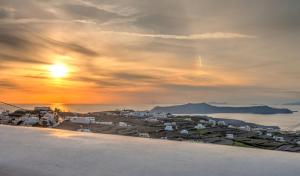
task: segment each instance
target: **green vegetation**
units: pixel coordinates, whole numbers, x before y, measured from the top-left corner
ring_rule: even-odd
[[[195,132],[200,135],[205,135],[210,133],[210,131],[206,129],[200,129]]]
[[[253,146],[248,145],[241,142],[236,141],[235,140],[233,144],[234,146],[243,147],[248,147],[253,148]]]

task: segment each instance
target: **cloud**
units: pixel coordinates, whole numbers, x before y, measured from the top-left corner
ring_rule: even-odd
[[[52,39],[48,38],[46,39],[45,39],[48,43],[53,45],[61,47],[72,51],[83,55],[91,56],[91,57],[95,56],[99,56],[99,52],[98,54],[97,52],[93,50],[83,46],[76,43],[65,42]]]
[[[27,48],[33,45],[34,44],[30,41],[26,39],[19,36],[13,35],[14,34],[9,34],[8,30],[6,33],[1,33],[1,30],[0,32],[0,44],[6,45],[6,46],[14,48],[21,49]]]
[[[20,87],[16,84],[10,81],[5,79],[6,80],[0,80],[0,88],[13,89],[19,88]]]
[[[157,80],[158,78],[154,77],[156,76],[141,74],[128,73],[122,72],[118,72],[120,73],[113,73],[112,76],[117,79],[131,81],[146,81]]]
[[[27,56],[17,56],[5,54],[1,54],[0,52],[0,60],[2,63],[5,62],[21,62],[25,63],[38,64],[49,64],[49,62],[47,62],[40,60],[35,59],[26,57]]]
[[[107,21],[114,18],[120,18],[124,17],[120,15],[119,14],[107,11],[103,9],[100,9],[96,7],[86,5],[74,4],[65,4],[62,6],[64,11],[66,12],[74,18],[85,19],[93,19],[103,21]]]
[[[20,51],[18,50],[33,52],[31,51],[35,50],[35,52],[45,49],[52,50],[56,48],[60,48],[77,53],[91,57],[99,56],[99,53],[80,44],[73,42],[68,42],[56,40],[46,36],[43,36],[42,33],[33,30],[27,26],[19,25],[14,25],[7,27],[0,27],[0,46],[2,45],[15,51]],[[20,56],[16,57],[4,55],[2,53],[2,57],[8,57],[14,60],[20,60],[20,58],[25,56]],[[13,26],[18,27],[16,30]],[[24,62],[27,59],[23,59]]]
[[[92,83],[98,87],[109,87],[113,88],[128,87],[135,87],[138,85],[154,85],[159,84],[159,83],[161,79],[152,75],[144,74],[128,73],[128,71],[120,71],[116,72],[110,72],[103,74],[96,74],[89,76],[76,76],[78,77],[69,78],[70,81],[77,81],[89,83]]]
[[[8,8],[1,8],[0,6],[0,19],[4,19],[13,17],[13,10]]]
[[[79,77],[69,78],[69,80],[74,81],[78,81],[82,82],[91,83],[95,84],[97,87],[102,87],[100,88],[107,87],[120,87],[124,85],[119,81],[118,80],[106,79],[101,78],[85,77],[81,76]]]
[[[123,35],[137,37],[145,37],[154,38],[167,39],[186,40],[199,40],[218,39],[233,39],[252,38],[256,38],[256,36],[249,35],[236,33],[226,33],[222,32],[208,33],[199,34],[183,35],[177,35],[159,34],[155,34],[137,33],[127,32],[109,31],[100,31],[103,33],[114,34],[119,35]]]

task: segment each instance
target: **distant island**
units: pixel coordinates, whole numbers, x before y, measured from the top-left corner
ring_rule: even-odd
[[[274,108],[267,106],[259,106],[239,107],[235,107],[215,106],[205,103],[197,103],[193,104],[191,103],[187,103],[189,104],[171,106],[163,107],[158,106],[153,108],[151,111],[154,112],[162,112],[174,114],[204,114],[225,113],[239,113],[260,114],[290,114],[294,112],[290,110],[285,108],[281,109],[282,108]]]

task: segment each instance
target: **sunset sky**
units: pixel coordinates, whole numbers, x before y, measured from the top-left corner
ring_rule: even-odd
[[[300,100],[300,0],[294,0],[106,0],[0,0],[0,100],[12,103],[89,103],[112,104],[149,104],[203,102],[261,103],[282,103]]]

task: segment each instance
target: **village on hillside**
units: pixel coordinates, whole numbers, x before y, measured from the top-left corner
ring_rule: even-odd
[[[121,110],[87,113],[62,112],[58,109],[53,110],[49,107],[36,107],[32,110],[19,109],[13,112],[3,111],[0,115],[0,124],[20,126],[45,127],[85,132],[87,132],[124,135],[138,137],[183,141],[211,143],[244,147],[252,147],[265,149],[295,152],[300,152],[300,132],[290,131],[281,131],[279,127],[273,126],[266,126],[230,119],[218,119],[205,116],[197,116],[173,115],[168,113],[164,113],[147,111]]]

